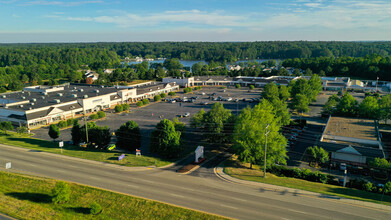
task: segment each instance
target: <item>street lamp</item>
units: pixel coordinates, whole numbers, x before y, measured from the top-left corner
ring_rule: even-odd
[[[376,92],[378,92],[377,87],[378,85],[378,81],[379,77],[377,77],[376,84]]]

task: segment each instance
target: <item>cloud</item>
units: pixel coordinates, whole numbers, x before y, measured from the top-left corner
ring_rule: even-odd
[[[77,21],[87,21],[92,22],[114,24],[121,27],[128,27],[147,26],[163,24],[179,24],[184,23],[188,24],[203,25],[223,27],[243,26],[243,22],[247,20],[245,16],[229,15],[220,11],[210,12],[195,10],[184,10],[180,11],[167,11],[159,13],[153,14],[147,14],[141,15],[129,13],[126,13],[122,15],[109,16],[83,17],[67,17],[66,20]]]
[[[90,4],[103,3],[103,1],[99,0],[95,0],[97,1],[29,1],[21,4],[24,6],[44,5],[47,6],[78,6],[86,4]]]

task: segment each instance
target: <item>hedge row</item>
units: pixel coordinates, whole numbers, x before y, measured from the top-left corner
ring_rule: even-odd
[[[92,120],[94,120],[106,117],[106,116],[105,112],[101,111],[99,111],[95,114],[92,114],[88,117]]]
[[[148,99],[144,99],[141,101],[139,101],[135,104],[139,107],[140,107],[144,105],[146,105],[150,103]]]
[[[127,103],[124,104],[115,106],[115,112],[118,112],[116,113],[129,110],[129,104],[125,104]]]
[[[70,126],[72,126],[74,122],[75,121],[79,119],[68,119],[64,121],[61,121],[56,125],[60,128],[64,128]]]
[[[186,93],[192,92],[192,88],[188,87],[183,90],[185,94]]]

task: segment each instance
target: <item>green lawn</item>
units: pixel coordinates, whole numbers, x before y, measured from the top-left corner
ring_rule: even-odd
[[[63,204],[52,204],[50,195],[51,189],[55,187],[56,180],[28,176],[2,172],[0,170],[0,212],[19,219],[198,219],[224,219],[221,217],[192,210],[178,207],[155,201],[138,198],[126,195],[89,187],[72,183],[68,183],[72,192],[70,202]],[[96,202],[100,204],[103,209],[102,213],[96,216],[89,214],[91,202]]]
[[[319,183],[298,179],[286,177],[279,177],[269,173],[267,173],[266,178],[263,178],[263,173],[258,166],[253,166],[253,169],[249,169],[247,165],[243,164],[231,159],[224,162],[224,172],[228,174],[233,177],[245,180],[260,182],[264,183],[309,191],[319,193],[354,199],[371,202],[384,204],[387,205],[391,205],[391,196],[387,195],[384,196],[382,202],[381,199],[382,195],[380,194],[363,191],[354,189],[346,188],[339,186],[331,185]]]
[[[134,154],[126,154],[125,158],[118,162],[118,158],[122,153],[108,151],[102,150],[86,149],[71,145],[65,145],[63,149],[63,155],[104,162],[122,165],[127,166],[151,166],[155,165],[158,167],[167,165],[173,162],[159,158],[145,156],[145,155],[136,157]],[[9,131],[7,135],[0,134],[0,143],[15,146],[59,154],[61,154],[61,150],[59,147],[57,142],[42,140],[33,138],[25,134],[17,134]]]

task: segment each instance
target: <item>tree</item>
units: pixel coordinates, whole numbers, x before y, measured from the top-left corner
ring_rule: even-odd
[[[309,101],[308,97],[303,94],[297,94],[293,97],[292,101],[291,106],[292,104],[292,109],[296,110],[302,113],[307,112],[311,109],[308,106],[310,101]]]
[[[292,80],[289,84],[291,96],[293,99],[296,95],[297,94],[302,94],[308,97],[309,101],[311,101],[313,99],[314,95],[313,96],[313,91],[310,85],[306,79],[301,78],[297,80]]]
[[[264,152],[266,137],[265,135],[268,131],[267,138],[267,166],[277,163],[286,164],[286,159],[287,157],[285,148],[287,141],[284,136],[279,133],[280,126],[277,122],[275,113],[274,113],[272,104],[266,100],[263,100],[253,108],[248,107],[242,110],[241,114],[238,117],[235,126],[233,138],[235,151],[241,161],[250,163],[250,167],[251,169],[253,164],[261,164],[264,160]]]
[[[254,85],[249,85],[249,89],[252,90],[255,88]]]
[[[380,120],[384,120],[386,124],[388,119],[391,119],[391,95],[384,95],[386,96],[382,96],[381,99],[378,100],[379,104],[379,118]]]
[[[175,130],[180,132],[183,133],[185,131],[186,127],[186,123],[182,122],[181,123],[177,117],[175,117],[174,119],[173,117],[173,121],[175,129]]]
[[[239,88],[238,89],[242,86],[239,84],[235,84],[235,88]]]
[[[49,127],[48,135],[54,140],[58,138],[60,135],[60,131],[57,125],[53,124],[52,123]]]
[[[71,130],[72,141],[74,145],[76,145],[80,143],[82,139],[82,135],[83,135],[81,132],[81,127],[80,129],[79,121],[77,120],[75,120],[73,124],[73,126]]]
[[[127,123],[121,125],[119,129],[115,132],[116,138],[117,136],[117,141],[116,145],[120,148],[126,149],[130,151],[135,151],[135,150],[140,148],[141,146],[141,135],[139,126],[136,122],[132,121],[125,122]]]
[[[367,96],[359,105],[358,110],[359,108],[359,113],[361,117],[372,118],[377,119],[379,115],[379,106],[378,102],[376,98],[372,96]]]
[[[168,158],[174,158],[178,156],[181,150],[180,143],[180,138],[181,134],[180,132],[175,130],[175,126],[173,122],[167,119],[164,119],[159,122],[156,127],[156,130],[153,131],[151,135],[151,143],[150,150],[153,152],[157,153],[162,156]]]
[[[318,167],[318,165],[326,163],[329,159],[329,155],[327,151],[326,151],[321,147],[314,146],[312,147],[308,147],[306,150],[307,155],[311,158],[311,162],[313,162],[315,163],[315,167]]]
[[[264,87],[264,91],[262,92],[262,96],[265,100],[266,99],[271,102],[275,99],[279,99],[279,91],[278,87],[275,83],[271,82],[273,83],[269,83]]]
[[[144,105],[145,104],[141,101],[139,101],[136,103],[137,107],[140,107]]]
[[[375,158],[371,160],[369,160],[369,165],[377,168],[390,169],[391,169],[391,163],[389,162],[384,158]]]
[[[24,126],[21,126],[17,128],[16,131],[19,135],[20,134],[27,133],[28,129]]]
[[[96,202],[93,202],[90,207],[90,214],[96,215],[100,213],[102,211],[102,207]]]
[[[111,139],[111,133],[109,127],[107,126],[101,127],[103,126],[95,126],[91,128],[88,128],[88,139],[90,143],[93,143],[102,147],[103,147],[109,144]]]
[[[102,118],[106,117],[106,115],[104,111],[98,111],[97,114],[98,118]]]
[[[231,116],[231,111],[224,108],[223,104],[219,103],[215,103],[212,107],[210,111],[209,111],[204,115],[204,119],[202,123],[203,125],[203,129],[207,138],[210,142],[216,143],[220,143],[224,141],[225,137],[224,130],[225,124]]]
[[[326,114],[329,115],[333,114],[339,101],[340,101],[339,97],[335,94],[333,94],[333,95],[329,97],[327,102],[325,104],[322,109],[322,114]]]
[[[290,93],[288,89],[285,85],[281,85],[279,91],[279,98],[283,101],[287,101],[289,99],[290,95]]]
[[[355,116],[357,112],[357,105],[358,103],[353,96],[348,93],[345,93],[341,98],[339,102],[336,107],[336,112],[338,115],[347,116]]]
[[[57,204],[60,204],[68,202],[70,200],[71,190],[67,183],[61,181],[56,183],[55,188],[52,189],[52,201]]]
[[[145,105],[146,105],[150,103],[148,99],[143,99],[142,101],[144,106]]]
[[[121,105],[116,105],[115,108],[115,112],[122,112],[123,110],[123,106]]]
[[[159,95],[155,95],[154,97],[154,101],[160,101],[161,100],[161,96]]]
[[[197,129],[198,128],[202,127],[204,119],[205,113],[204,109],[201,109],[198,113],[192,116],[190,120],[190,127],[193,128]]]
[[[289,124],[290,122],[291,116],[288,109],[286,102],[279,99],[274,99],[271,103],[273,107],[273,110],[275,114],[275,118],[277,122],[280,126],[284,126]]]
[[[309,80],[308,79],[308,84],[312,91],[311,94],[311,101],[316,101],[316,98],[319,93],[320,92],[321,92],[323,87],[322,85],[322,81],[320,77],[316,74],[313,74]]]
[[[5,131],[9,130],[13,130],[14,128],[12,124],[12,122],[8,121],[4,121],[0,123],[0,129],[3,130],[4,134],[7,134],[7,132]]]

